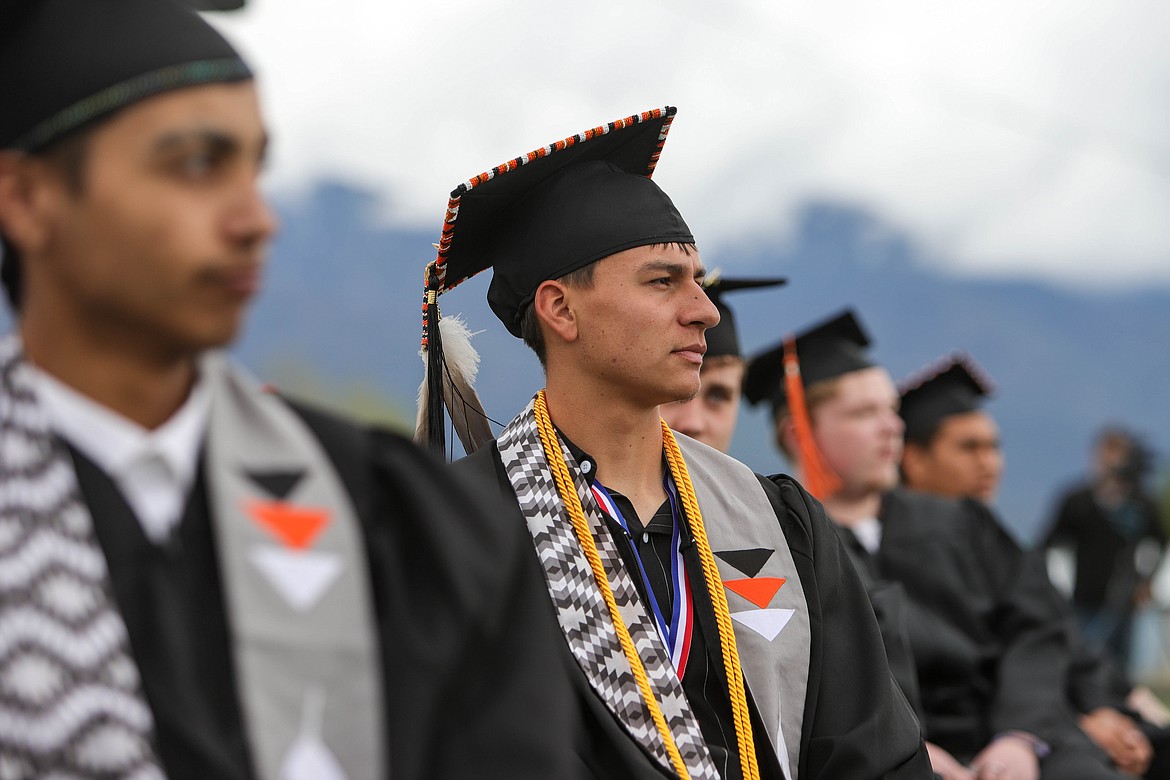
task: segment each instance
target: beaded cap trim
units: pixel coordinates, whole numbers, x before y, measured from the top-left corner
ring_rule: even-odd
[[[424,277],[422,348],[426,351],[429,340],[429,328],[426,314],[430,306],[434,306],[438,295],[461,284],[466,278],[448,281],[447,276],[446,260],[451,246],[462,196],[476,187],[492,179],[533,161],[602,135],[634,125],[664,118],[657,145],[647,167],[646,178],[652,177],[676,111],[675,107],[668,106],[647,111],[610,122],[604,125],[595,127],[507,161],[462,183],[452,191],[443,223],[436,259],[427,265]]]
[[[955,350],[937,359],[897,384],[897,392],[903,396],[929,382],[958,365],[964,368],[986,396],[993,396],[997,389],[996,384],[982,367],[974,359],[970,354],[962,350]]]

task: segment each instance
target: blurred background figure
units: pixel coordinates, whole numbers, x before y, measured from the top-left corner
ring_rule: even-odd
[[[989,504],[994,501],[1004,470],[998,425],[982,404],[992,393],[993,384],[972,357],[962,351],[939,359],[902,382],[900,414],[906,425],[902,466],[903,484],[910,489],[952,498],[975,498]],[[1070,654],[1066,687],[1069,703],[1074,707],[1079,727],[1124,772],[1149,778],[1170,777],[1170,714],[1150,689],[1143,686],[1136,687],[1118,665],[1099,648],[1090,647],[1081,636],[1070,608],[1057,598],[1053,618],[1068,625]],[[1043,569],[1043,561],[1037,558],[1034,565]]]
[[[741,290],[780,286],[787,282],[782,278],[726,278],[717,269],[704,280],[704,289],[720,313],[720,322],[705,332],[706,350],[701,370],[701,388],[699,394],[688,401],[666,404],[660,407],[661,416],[671,428],[725,453],[729,451],[738,419],[745,365],[734,314],[722,298],[726,293]]]
[[[1004,463],[998,426],[993,417],[981,408],[983,401],[993,393],[993,385],[971,357],[960,351],[942,359],[902,384],[900,413],[905,423],[905,441],[902,464],[903,482],[911,489],[957,498],[976,498],[988,504],[993,502],[1003,474]]]
[[[1088,482],[1071,488],[1060,499],[1043,546],[1057,552],[1056,560],[1071,558],[1071,598],[1083,636],[1093,646],[1105,648],[1123,669],[1130,666],[1134,609],[1150,601],[1152,576],[1157,568],[1167,539],[1155,503],[1143,484],[1152,464],[1152,455],[1136,435],[1118,426],[1108,426],[1098,434],[1093,451],[1092,473]]]

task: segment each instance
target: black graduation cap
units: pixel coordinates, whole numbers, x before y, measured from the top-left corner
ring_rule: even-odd
[[[729,356],[742,357],[740,342],[733,312],[722,299],[725,294],[739,290],[779,286],[787,283],[787,279],[778,277],[768,278],[729,278],[716,271],[708,274],[704,282],[704,287],[709,297],[720,313],[720,322],[705,331],[706,357]]]
[[[561,276],[614,253],[647,244],[676,242],[693,243],[693,235],[667,196],[650,180],[676,110],[667,106],[612,122],[517,157],[463,183],[452,192],[433,270],[434,289],[441,294],[490,266],[495,269],[487,298],[493,310],[513,335],[520,336],[520,317],[541,282]]]
[[[976,411],[994,391],[994,384],[974,360],[966,352],[955,352],[941,358],[899,384],[901,399],[900,413],[905,423],[905,439],[912,442],[927,443],[944,417]]]
[[[248,79],[252,72],[226,40],[187,5],[169,0],[3,0],[0,4],[0,128],[0,148],[37,151],[66,134],[123,107],[167,90],[207,83]]]
[[[202,11],[225,11],[238,10],[244,7],[246,0],[184,0],[193,8]]]
[[[871,342],[852,309],[846,310],[797,334],[794,339],[802,384],[805,388],[822,381],[876,365],[865,350]],[[786,341],[759,354],[749,361],[744,382],[744,395],[752,405],[768,400],[776,408],[786,403],[784,356]]]
[[[676,110],[669,106],[620,119],[569,137],[506,162],[459,185],[451,194],[435,261],[427,265],[422,346],[427,356],[427,391],[420,393],[420,417],[416,437],[428,439],[434,448],[443,450],[440,383],[460,373],[445,365],[438,325],[437,297],[490,266],[494,270],[487,301],[511,334],[520,337],[522,316],[542,281],[558,278],[608,256],[632,248],[662,243],[695,243],[691,231],[667,195],[651,179]],[[481,435],[460,433],[466,450],[474,449]],[[453,384],[463,406],[470,400],[456,377]],[[454,418],[467,412],[452,409],[449,392],[442,395]]]

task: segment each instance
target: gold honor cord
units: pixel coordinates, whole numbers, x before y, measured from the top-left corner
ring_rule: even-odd
[[[559,493],[611,616],[621,645],[633,672],[642,697],[665,744],[667,752],[680,780],[689,780],[689,774],[650,685],[645,668],[618,608],[579,497],[574,486],[547,410],[545,394],[541,389],[534,402],[534,414],[543,448]],[[693,531],[706,583],[714,604],[725,668],[730,685],[730,697],[744,780],[760,780],[735,639],[721,580],[703,528],[692,484],[672,433],[663,422],[663,439],[669,465],[685,511],[695,527]]]
[[[697,500],[688,470],[672,431],[665,422],[661,421],[664,450],[685,514],[691,521],[691,530],[716,618],[726,676],[729,684],[729,694],[744,780],[759,780],[759,772],[744,684],[733,626],[721,578],[705,530]]]

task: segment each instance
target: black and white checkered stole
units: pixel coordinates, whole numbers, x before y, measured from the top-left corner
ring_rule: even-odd
[[[602,594],[579,543],[543,451],[532,403],[502,431],[497,443],[504,466],[530,530],[562,630],[577,661],[594,689],[614,716],[651,756],[673,773],[666,746],[639,691],[631,666],[622,648]],[[562,453],[571,473],[621,615],[648,676],[653,691],[691,778],[718,780],[719,776],[660,635],[640,600],[634,584],[608,531],[601,511],[575,458],[561,441]]]
[[[82,500],[70,455],[50,432],[45,413],[35,398],[19,338],[10,335],[0,340],[0,778],[163,778],[151,746],[152,719],[129,648],[126,626],[113,603],[105,559],[95,537],[89,512]]]

